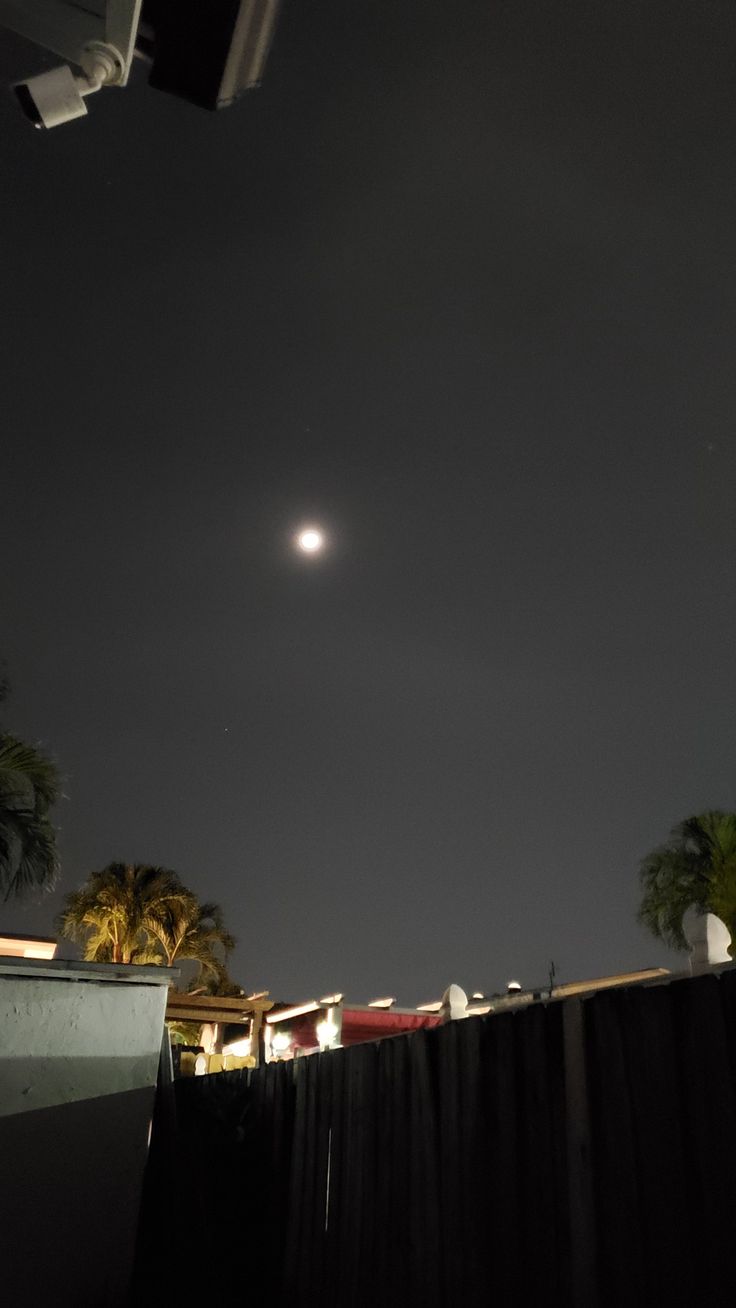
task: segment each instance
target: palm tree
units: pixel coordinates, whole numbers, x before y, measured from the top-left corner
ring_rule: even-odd
[[[56,924],[61,935],[83,944],[85,960],[121,963],[150,962],[164,963],[164,959],[158,952],[155,959],[150,956],[156,943],[151,924],[164,920],[176,905],[189,905],[196,898],[183,886],[176,872],[155,866],[112,863],[100,871],[92,873],[85,885],[68,895]]]
[[[682,928],[682,917],[687,908],[694,905],[702,911],[710,911],[722,919],[736,942],[736,813],[709,811],[685,820],[673,829],[667,842],[650,853],[642,862],[640,872],[643,895],[638,915],[643,925],[672,948],[682,950],[687,948]]]
[[[236,940],[225,928],[220,907],[214,903],[201,904],[196,895],[185,887],[175,871],[154,866],[114,863],[91,875],[85,885],[68,895],[57,923],[61,935],[83,944],[85,960],[174,966],[185,961],[193,961],[198,966],[190,988],[220,993],[231,984],[225,961]]]
[[[235,944],[235,939],[225,928],[220,907],[213,903],[200,904],[193,894],[186,899],[172,900],[166,904],[164,911],[147,916],[143,925],[155,943],[140,961],[159,962],[171,967],[185,961],[194,961],[198,967],[189,989],[223,994],[225,989],[232,986],[227,970],[226,961]]]
[[[55,883],[59,867],[55,830],[49,816],[49,810],[59,797],[60,783],[56,766],[44,753],[7,732],[0,734],[0,887],[6,901],[12,895],[21,895],[35,889],[50,890]]]

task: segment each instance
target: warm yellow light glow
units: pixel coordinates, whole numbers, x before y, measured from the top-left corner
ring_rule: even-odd
[[[227,1055],[231,1055],[235,1057],[243,1057],[248,1056],[251,1052],[251,1040],[249,1036],[235,1041],[223,1048],[223,1054]]]
[[[291,1044],[291,1037],[289,1033],[284,1031],[275,1031],[272,1036],[271,1045],[272,1051],[278,1055],[285,1053],[289,1048]]]
[[[319,552],[323,549],[325,542],[324,534],[321,529],[311,526],[306,527],[299,531],[296,539],[298,547],[302,552],[309,554],[314,554]]]
[[[316,1034],[321,1049],[326,1048],[333,1044],[337,1037],[338,1033],[338,1026],[332,1021],[327,1019],[316,1025]]]
[[[25,938],[21,936],[0,936],[0,956],[22,957],[34,959],[50,959],[54,958],[57,945],[55,941],[46,939],[29,937]]]
[[[395,1002],[395,997],[387,997],[389,996],[375,999],[369,1002],[368,1006],[375,1008],[390,1008]]]

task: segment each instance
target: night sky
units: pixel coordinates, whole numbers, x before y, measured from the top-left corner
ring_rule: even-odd
[[[690,812],[734,805],[736,173],[736,7],[728,0],[286,0],[263,87],[218,116],[149,90],[140,64],[131,89],[92,97],[89,118],[49,133],[33,132],[7,94],[0,104],[3,374],[1,651],[14,687],[5,723],[53,752],[63,772],[60,891],[31,907],[4,906],[5,929],[49,931],[63,894],[113,858],[171,865],[202,897],[218,899],[239,942],[231,970],[241,984],[296,1001],[339,988],[355,1001],[391,993],[407,1004],[434,999],[451,980],[471,990],[545,981],[550,958],[567,980],[649,965],[682,965],[636,925],[638,860]],[[290,534],[306,520],[323,524],[331,546],[319,559],[296,556]],[[36,69],[33,48],[4,37],[0,65],[4,84]]]

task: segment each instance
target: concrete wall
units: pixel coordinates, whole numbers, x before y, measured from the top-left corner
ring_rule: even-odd
[[[4,1302],[61,1308],[118,1308],[126,1302],[162,1035],[168,983],[174,974],[166,969],[0,958],[0,1226],[3,1253],[0,1280]]]

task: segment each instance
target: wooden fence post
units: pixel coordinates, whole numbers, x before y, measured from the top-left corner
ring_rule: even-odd
[[[573,1308],[596,1308],[598,1301],[596,1277],[596,1230],[592,1173],[588,1095],[585,1054],[584,1010],[581,999],[571,998],[563,1002],[563,1040],[564,1054],[569,1211],[570,1223]]]

